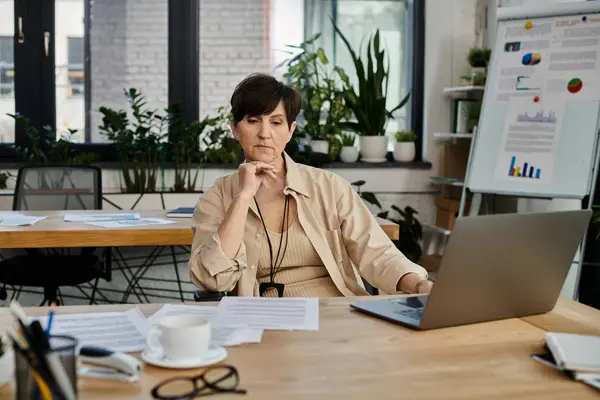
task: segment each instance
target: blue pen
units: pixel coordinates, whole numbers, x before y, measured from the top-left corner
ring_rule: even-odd
[[[52,302],[49,313],[47,326],[46,328],[46,332],[45,332],[48,337],[50,336],[51,328],[53,320],[56,303],[54,302]]]

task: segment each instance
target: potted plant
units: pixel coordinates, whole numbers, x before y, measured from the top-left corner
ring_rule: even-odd
[[[134,87],[128,90],[124,90],[124,94],[131,108],[133,119],[129,118],[126,111],[121,110],[117,111],[106,107],[101,107],[100,111],[103,115],[102,124],[99,128],[100,132],[115,144],[120,161],[122,177],[125,186],[123,190],[128,193],[151,193],[156,191],[156,187],[159,159],[159,155],[164,149],[164,143],[167,138],[168,116],[159,115],[157,111],[147,109],[145,98]]]
[[[346,38],[334,23],[335,32],[341,37],[352,58],[358,82],[358,92],[353,88],[348,77],[342,69],[337,70],[344,84],[344,96],[345,104],[353,113],[355,121],[349,121],[343,125],[360,135],[359,146],[363,161],[370,162],[385,162],[388,149],[388,139],[385,135],[387,123],[393,112],[397,111],[407,103],[410,96],[410,92],[394,109],[388,111],[386,107],[387,95],[387,89],[389,81],[389,60],[380,45],[380,36],[378,28],[367,42],[367,49],[366,64],[356,53]]]
[[[59,135],[48,125],[44,126],[41,131],[30,124],[29,119],[22,115],[18,114],[9,114],[22,129],[25,133],[25,141],[23,145],[16,146],[16,151],[30,163],[37,164],[70,164],[74,165],[89,164],[96,158],[96,154],[92,153],[82,153],[76,154],[72,146],[72,136],[78,131],[73,129],[68,129],[68,134]]]
[[[342,133],[339,137],[339,141],[342,147],[341,149],[340,156],[341,161],[345,163],[353,163],[357,161],[359,156],[359,152],[357,147],[355,145],[356,139],[356,135],[353,133]]]
[[[491,54],[491,50],[487,48],[472,47],[468,55],[468,61],[471,67],[471,80],[473,85],[484,85],[486,77],[487,72],[487,68],[490,60]]]
[[[411,162],[414,160],[416,152],[415,145],[416,135],[412,129],[407,131],[398,131],[395,135],[396,142],[394,148],[394,160],[398,162]]]
[[[394,241],[393,241],[398,249],[410,260],[415,263],[419,263],[422,256],[422,245],[421,245],[423,237],[422,227],[415,215],[418,214],[416,210],[409,206],[406,206],[403,210],[393,204],[391,208],[401,216],[398,219],[388,218],[399,225],[399,239]]]
[[[463,116],[465,120],[466,124],[466,128],[468,133],[473,133],[475,127],[478,124],[481,112],[481,103],[477,102],[469,102],[463,109]]]
[[[311,138],[310,146],[313,153],[331,154],[335,157],[336,149],[330,149],[336,145],[335,137],[341,133],[340,121],[350,118],[352,112],[344,105],[344,90],[340,88],[335,69],[329,68],[329,60],[323,48],[315,45],[321,35],[318,34],[298,46],[287,46],[299,52],[281,64],[288,68],[283,77],[299,90],[302,96],[301,123],[298,129],[299,133],[303,134]]]
[[[217,109],[217,115],[213,118],[214,124],[208,124],[200,136],[200,148],[203,153],[203,161],[219,164],[235,164],[244,161],[244,154],[236,139],[232,135],[229,124],[232,117],[231,112],[223,107]]]
[[[216,125],[217,118],[206,117],[201,121],[192,121],[189,125],[184,122],[181,113],[181,108],[179,104],[175,104],[170,107],[169,112],[171,131],[171,136],[168,143],[167,148],[175,163],[175,181],[171,191],[179,193],[194,192],[196,189],[196,185],[199,172],[199,168],[193,166],[202,162],[203,153],[200,148],[200,138],[205,128]]]

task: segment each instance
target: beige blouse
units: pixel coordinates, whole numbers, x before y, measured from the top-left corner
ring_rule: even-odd
[[[284,258],[278,257],[281,263],[274,278],[274,282],[285,284],[284,297],[336,297],[341,295],[316,251],[300,225],[295,218],[288,231],[283,234],[268,230],[273,249],[273,259],[277,258],[280,240],[282,239],[281,252]],[[257,284],[254,292],[255,296],[259,296],[259,282],[270,282],[270,273],[271,263],[268,243],[264,240],[257,267]],[[263,293],[263,297],[278,297],[278,293],[273,287]]]
[[[348,182],[332,172],[296,163],[285,153],[287,184],[283,192],[296,200],[298,223],[302,228],[339,292],[344,296],[368,295],[357,279],[355,271],[364,279],[384,293],[395,293],[398,281],[406,274],[412,272],[419,274],[424,280],[428,276],[425,269],[412,262],[401,253],[383,230],[364,202]],[[242,244],[234,258],[227,257],[222,250],[217,231],[230,205],[240,189],[238,172],[217,179],[212,188],[201,196],[194,213],[192,221],[194,236],[189,263],[190,276],[193,283],[204,290],[233,292],[240,296],[254,296],[257,283],[257,266],[266,241],[261,221],[255,204],[251,203],[246,222]]]

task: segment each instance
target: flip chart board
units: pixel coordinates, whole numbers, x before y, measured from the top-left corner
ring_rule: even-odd
[[[600,0],[591,2],[550,4],[499,9],[496,38],[493,46],[480,119],[466,178],[466,187],[473,192],[505,194],[526,197],[581,198],[588,194],[595,166],[600,104]]]

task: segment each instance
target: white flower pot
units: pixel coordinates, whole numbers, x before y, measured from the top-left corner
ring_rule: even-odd
[[[343,146],[340,153],[340,158],[342,162],[347,163],[353,163],[357,161],[359,156],[359,151],[357,150],[359,149],[354,146]]]
[[[398,162],[412,162],[414,159],[416,154],[415,147],[415,142],[396,142],[394,149],[394,160]]]
[[[9,383],[13,380],[14,376],[14,354],[12,349],[6,346],[5,353],[0,359],[0,385]]]
[[[319,153],[329,154],[329,142],[325,140],[312,140],[311,142],[311,146],[312,152]]]
[[[362,155],[361,161],[370,162],[385,162],[388,150],[388,138],[385,136],[360,136],[359,139],[360,154]]]

